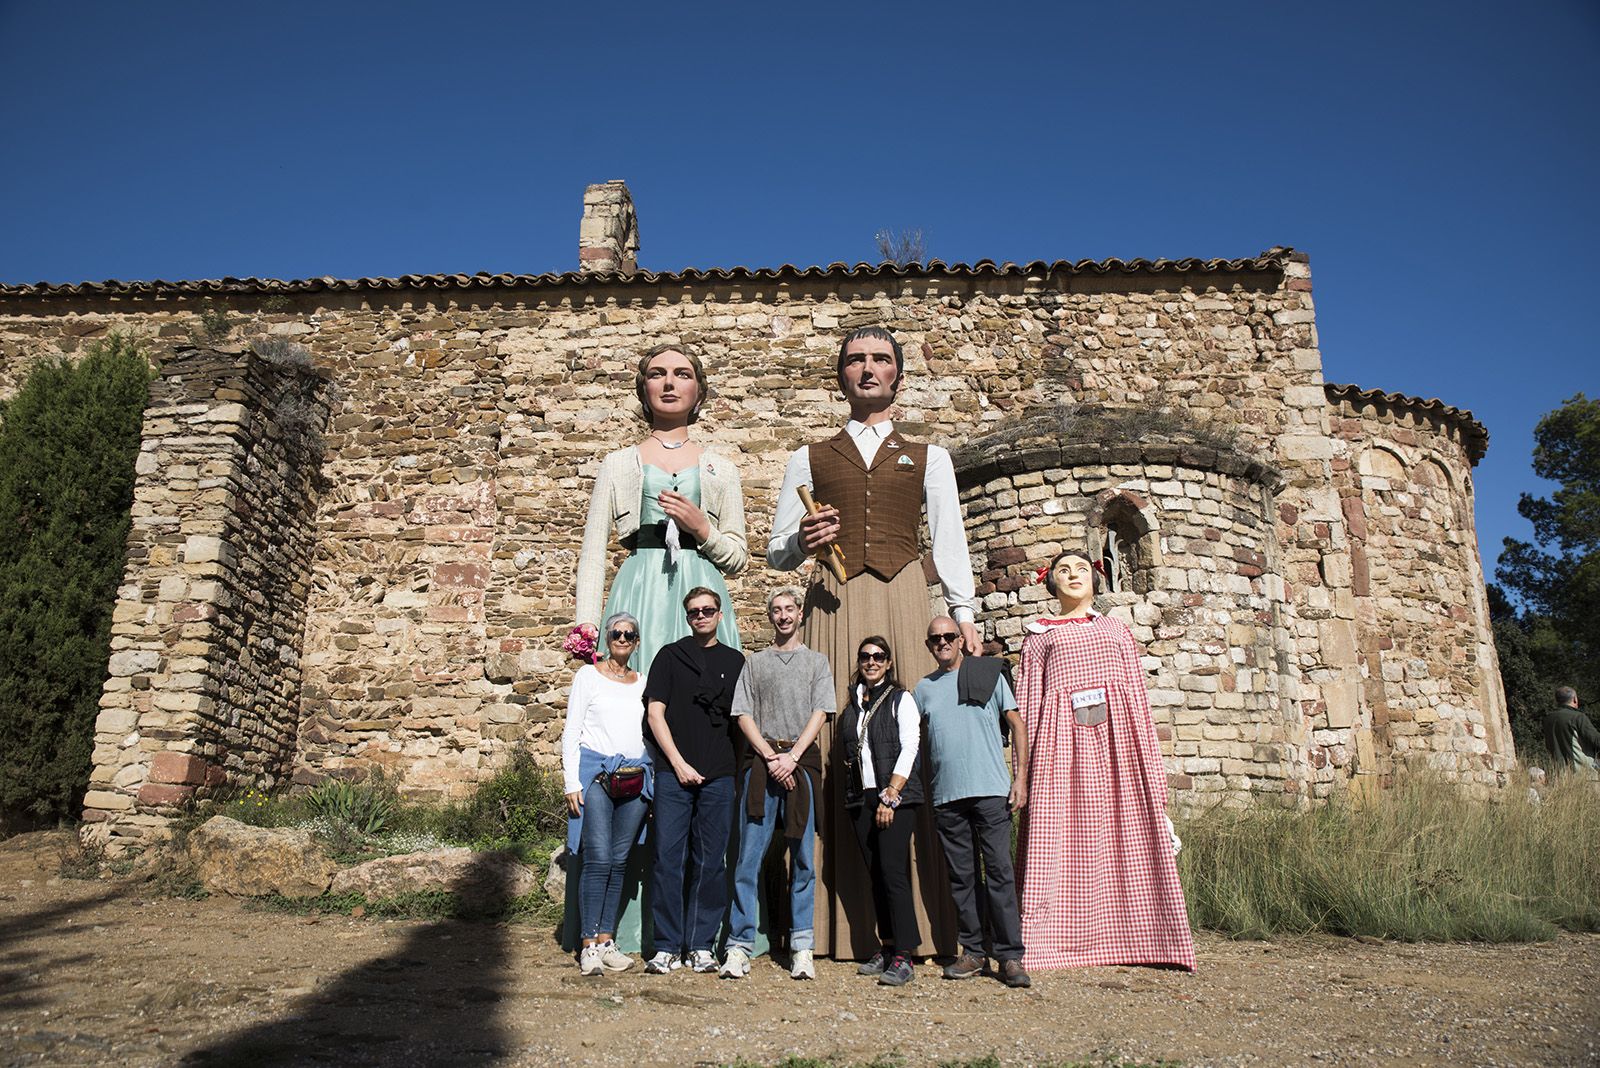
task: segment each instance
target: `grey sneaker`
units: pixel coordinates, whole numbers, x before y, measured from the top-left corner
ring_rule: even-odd
[[[682,967],[682,962],[678,956],[665,951],[658,952],[646,962],[645,969],[646,974],[667,974]]]
[[[630,957],[620,951],[613,939],[597,944],[595,948],[599,950],[599,957],[601,965],[606,971],[617,972],[624,971],[630,968],[634,962]]]
[[[816,976],[813,950],[796,950],[792,953],[790,974],[792,979],[801,980],[813,980]]]
[[[599,944],[589,944],[581,947],[579,958],[580,973],[585,976],[598,976],[603,974],[604,969],[602,961],[601,950]]]
[[[690,953],[688,960],[684,963],[696,973],[715,973],[718,969],[716,958],[709,950],[695,950]]]
[[[880,950],[867,960],[858,966],[858,975],[871,976],[877,976],[883,974],[888,962],[888,954],[884,951]]]
[[[719,973],[722,978],[731,978],[736,979],[748,976],[750,969],[750,955],[743,947],[735,946],[729,948],[726,953],[725,958]]]
[[[911,959],[901,954],[895,954],[878,979],[879,985],[894,986],[902,986],[912,981],[914,977],[914,971]]]

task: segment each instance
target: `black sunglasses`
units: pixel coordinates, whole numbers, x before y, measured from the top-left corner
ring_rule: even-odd
[[[958,641],[960,637],[959,633],[946,632],[931,634],[927,637],[926,644],[931,646]]]
[[[687,618],[696,618],[711,617],[721,609],[711,606],[702,606],[685,609]]]
[[[888,653],[880,651],[869,651],[863,650],[858,655],[858,662],[866,662],[885,663],[891,659]]]
[[[612,629],[608,635],[610,641],[619,641],[632,643],[638,641],[638,636],[637,632]]]

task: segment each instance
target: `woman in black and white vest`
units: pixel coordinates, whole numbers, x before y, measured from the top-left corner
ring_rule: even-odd
[[[881,985],[900,986],[913,979],[912,955],[920,940],[910,877],[910,844],[924,790],[920,753],[921,723],[917,704],[895,677],[892,651],[886,638],[875,635],[862,640],[857,649],[857,669],[851,683],[849,705],[841,715],[836,735],[835,770],[841,777],[844,801],[871,880],[881,950],[857,969],[864,975],[876,975]]]

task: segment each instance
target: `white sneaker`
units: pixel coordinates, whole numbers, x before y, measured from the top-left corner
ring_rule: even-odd
[[[815,979],[814,955],[812,950],[796,950],[792,953],[790,977],[797,980],[810,980]]]
[[[582,945],[579,959],[580,973],[585,976],[597,976],[603,974],[604,969],[602,959],[601,947],[597,944]]]
[[[645,969],[646,974],[667,974],[682,967],[682,962],[679,957],[665,951],[658,952],[646,962]]]
[[[717,962],[713,954],[707,950],[694,950],[690,954],[686,964],[696,973],[715,973],[718,968]]]
[[[632,958],[621,952],[616,945],[615,941],[609,939],[604,942],[596,944],[595,948],[599,951],[599,962],[605,970],[616,972],[624,971],[630,968],[634,962]]]
[[[750,969],[750,956],[744,948],[736,946],[728,949],[722,966],[719,973],[722,978],[743,978],[749,975]]]

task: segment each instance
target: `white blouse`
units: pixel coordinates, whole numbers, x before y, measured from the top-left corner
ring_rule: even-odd
[[[583,665],[573,678],[562,740],[562,751],[565,792],[572,793],[584,789],[579,777],[580,746],[607,756],[615,754],[630,758],[644,756],[643,735],[645,678],[641,672],[632,683],[624,683],[607,677],[593,665]]]

